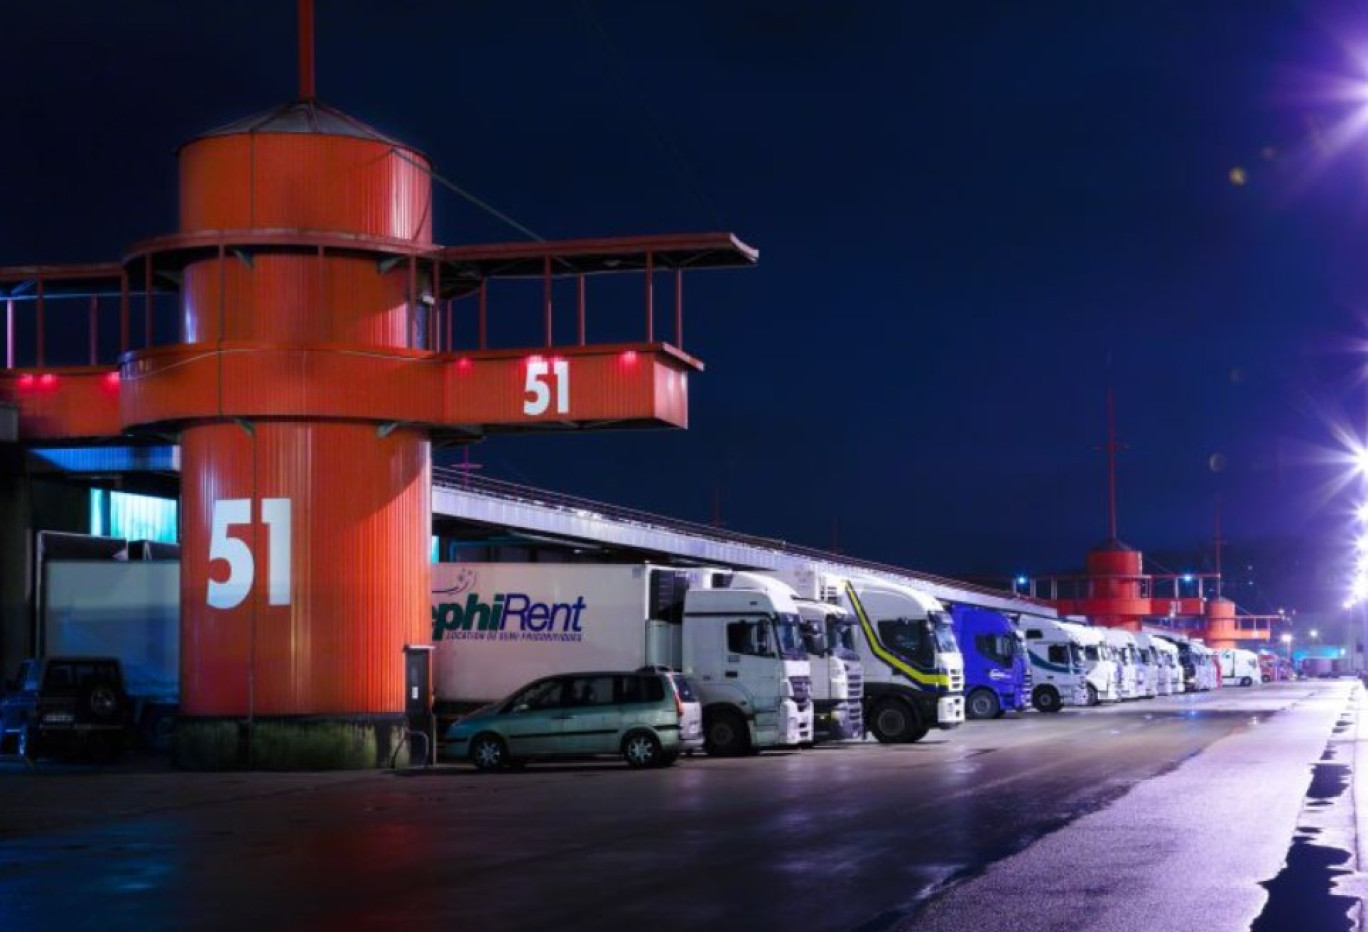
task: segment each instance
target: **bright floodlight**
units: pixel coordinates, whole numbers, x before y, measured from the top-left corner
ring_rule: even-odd
[[[1356,514],[1359,521],[1364,523],[1368,523],[1368,500],[1358,505],[1356,510]]]
[[[1281,642],[1286,645],[1291,643],[1293,638],[1291,634],[1285,633],[1281,635]]]

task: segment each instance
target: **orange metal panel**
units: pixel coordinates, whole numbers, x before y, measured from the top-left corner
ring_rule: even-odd
[[[217,346],[175,346],[131,354],[126,363],[122,399],[122,418],[125,426],[226,417],[282,416],[369,419],[377,422],[440,423],[442,414],[442,365],[430,354],[401,350],[366,352],[335,346],[303,347],[236,343]]]
[[[120,402],[120,380],[117,370],[88,367],[71,367],[34,370],[10,369],[0,375],[0,399],[18,406],[19,435],[22,440],[56,440],[113,436],[122,432],[119,410]]]
[[[398,430],[380,438],[372,425],[265,421],[248,425],[226,424],[190,427],[183,433],[182,658],[182,705],[187,715],[343,715],[399,713],[403,706],[402,645],[423,642],[428,617],[430,506],[430,445],[418,431]],[[241,582],[242,550],[252,557],[251,582],[234,605],[213,605],[239,596],[214,593],[211,583]],[[249,521],[214,530],[215,512],[223,520],[225,508],[248,508]],[[281,533],[281,513],[288,514],[288,533]]]
[[[431,188],[426,159],[418,153],[379,140],[312,133],[255,133],[204,137],[181,149],[181,231],[255,228],[326,230],[431,242]]]
[[[250,265],[234,255],[193,264],[186,269],[182,297],[185,342],[252,341],[284,343],[346,343],[362,346],[407,347],[409,340],[408,273],[403,265],[382,274],[373,259],[307,255],[254,255]]]
[[[616,422],[656,421],[661,426],[687,426],[687,358],[660,348],[578,348],[555,355],[488,353],[454,358],[407,350],[362,351],[336,346],[309,347],[227,343],[219,347],[191,346],[162,347],[128,355],[122,393],[122,424],[130,426],[225,417],[310,417],[355,419],[423,425],[477,426],[485,430],[520,429],[540,423],[609,428]]]
[[[446,422],[452,424],[565,424],[654,418],[664,424],[681,427],[687,425],[687,372],[692,366],[670,353],[651,349],[590,347],[521,355],[499,353],[471,354],[457,358],[448,365],[446,384]]]

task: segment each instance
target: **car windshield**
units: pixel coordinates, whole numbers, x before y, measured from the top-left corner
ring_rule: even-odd
[[[798,615],[793,613],[782,613],[776,619],[774,623],[775,632],[780,654],[784,659],[799,660],[806,659],[807,653],[801,633],[801,623]]]

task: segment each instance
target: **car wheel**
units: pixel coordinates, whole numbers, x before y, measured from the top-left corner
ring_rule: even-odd
[[[638,731],[629,734],[624,740],[622,746],[622,754],[628,765],[635,769],[657,766],[662,762],[662,750],[658,739],[650,732]]]
[[[750,741],[744,720],[734,712],[723,711],[712,715],[705,724],[705,749],[708,754],[715,756],[737,756],[747,752],[750,747]]]
[[[966,716],[972,719],[984,719],[995,718],[1001,714],[1001,704],[995,693],[988,689],[978,688],[971,693],[966,701]]]
[[[880,743],[910,743],[920,740],[928,731],[919,724],[915,711],[903,701],[896,699],[884,699],[876,704],[871,711],[868,724],[869,730]]]
[[[469,753],[471,761],[478,770],[489,772],[501,769],[508,763],[508,755],[503,741],[494,735],[480,735],[472,742]]]
[[[1056,713],[1060,711],[1062,704],[1057,691],[1049,687],[1041,687],[1034,692],[1033,703],[1038,710],[1043,713]]]

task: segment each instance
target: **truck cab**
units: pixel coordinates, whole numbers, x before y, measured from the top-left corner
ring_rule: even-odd
[[[1044,618],[1024,618],[1017,621],[1025,641],[1028,660],[1031,664],[1033,677],[1032,704],[1041,712],[1056,713],[1064,706],[1083,706],[1095,704],[1106,687],[1105,680],[1100,685],[1090,682],[1090,666],[1085,654],[1087,638],[1073,629],[1079,627]],[[1104,673],[1097,676],[1104,679]]]
[[[1030,704],[1032,679],[1030,663],[1024,645],[1024,638],[1007,617],[998,612],[955,603],[951,608],[956,638],[964,659],[965,683],[965,715],[971,719],[999,718],[1007,711],[1023,712]]]
[[[684,672],[692,678],[702,700],[705,746],[710,754],[726,756],[771,747],[796,747],[811,744],[814,732],[814,710],[811,692],[811,665],[802,638],[798,608],[788,587],[769,578],[737,573],[728,582],[728,588],[692,588],[684,596],[682,660]]]
[[[1225,648],[1218,652],[1221,685],[1226,686],[1238,685],[1246,687],[1260,684],[1262,680],[1257,654],[1251,650]]]
[[[1167,686],[1168,675],[1159,664],[1159,651],[1155,650],[1155,640],[1143,631],[1131,632],[1130,638],[1134,641],[1135,661],[1135,690],[1141,698],[1152,699],[1157,697]]]
[[[815,710],[815,735],[817,739],[840,740],[861,737],[864,730],[862,710],[863,671],[859,656],[855,649],[855,622],[848,612],[838,606],[810,599],[799,598],[797,604],[802,622],[803,639],[812,669],[812,693]]]
[[[842,606],[851,610],[858,622],[856,642],[865,674],[865,722],[867,730],[882,743],[918,742],[933,728],[951,730],[964,722],[964,668],[950,616],[939,601],[925,592],[880,578],[862,577],[846,581],[842,596]]]
[[[1179,648],[1174,642],[1160,635],[1148,635],[1151,646],[1155,653],[1159,670],[1159,695],[1174,695],[1184,692],[1183,672],[1179,657]]]
[[[1099,629],[1117,662],[1118,670],[1118,695],[1121,700],[1131,700],[1141,697],[1145,673],[1140,663],[1133,636],[1129,632],[1115,628]]]

